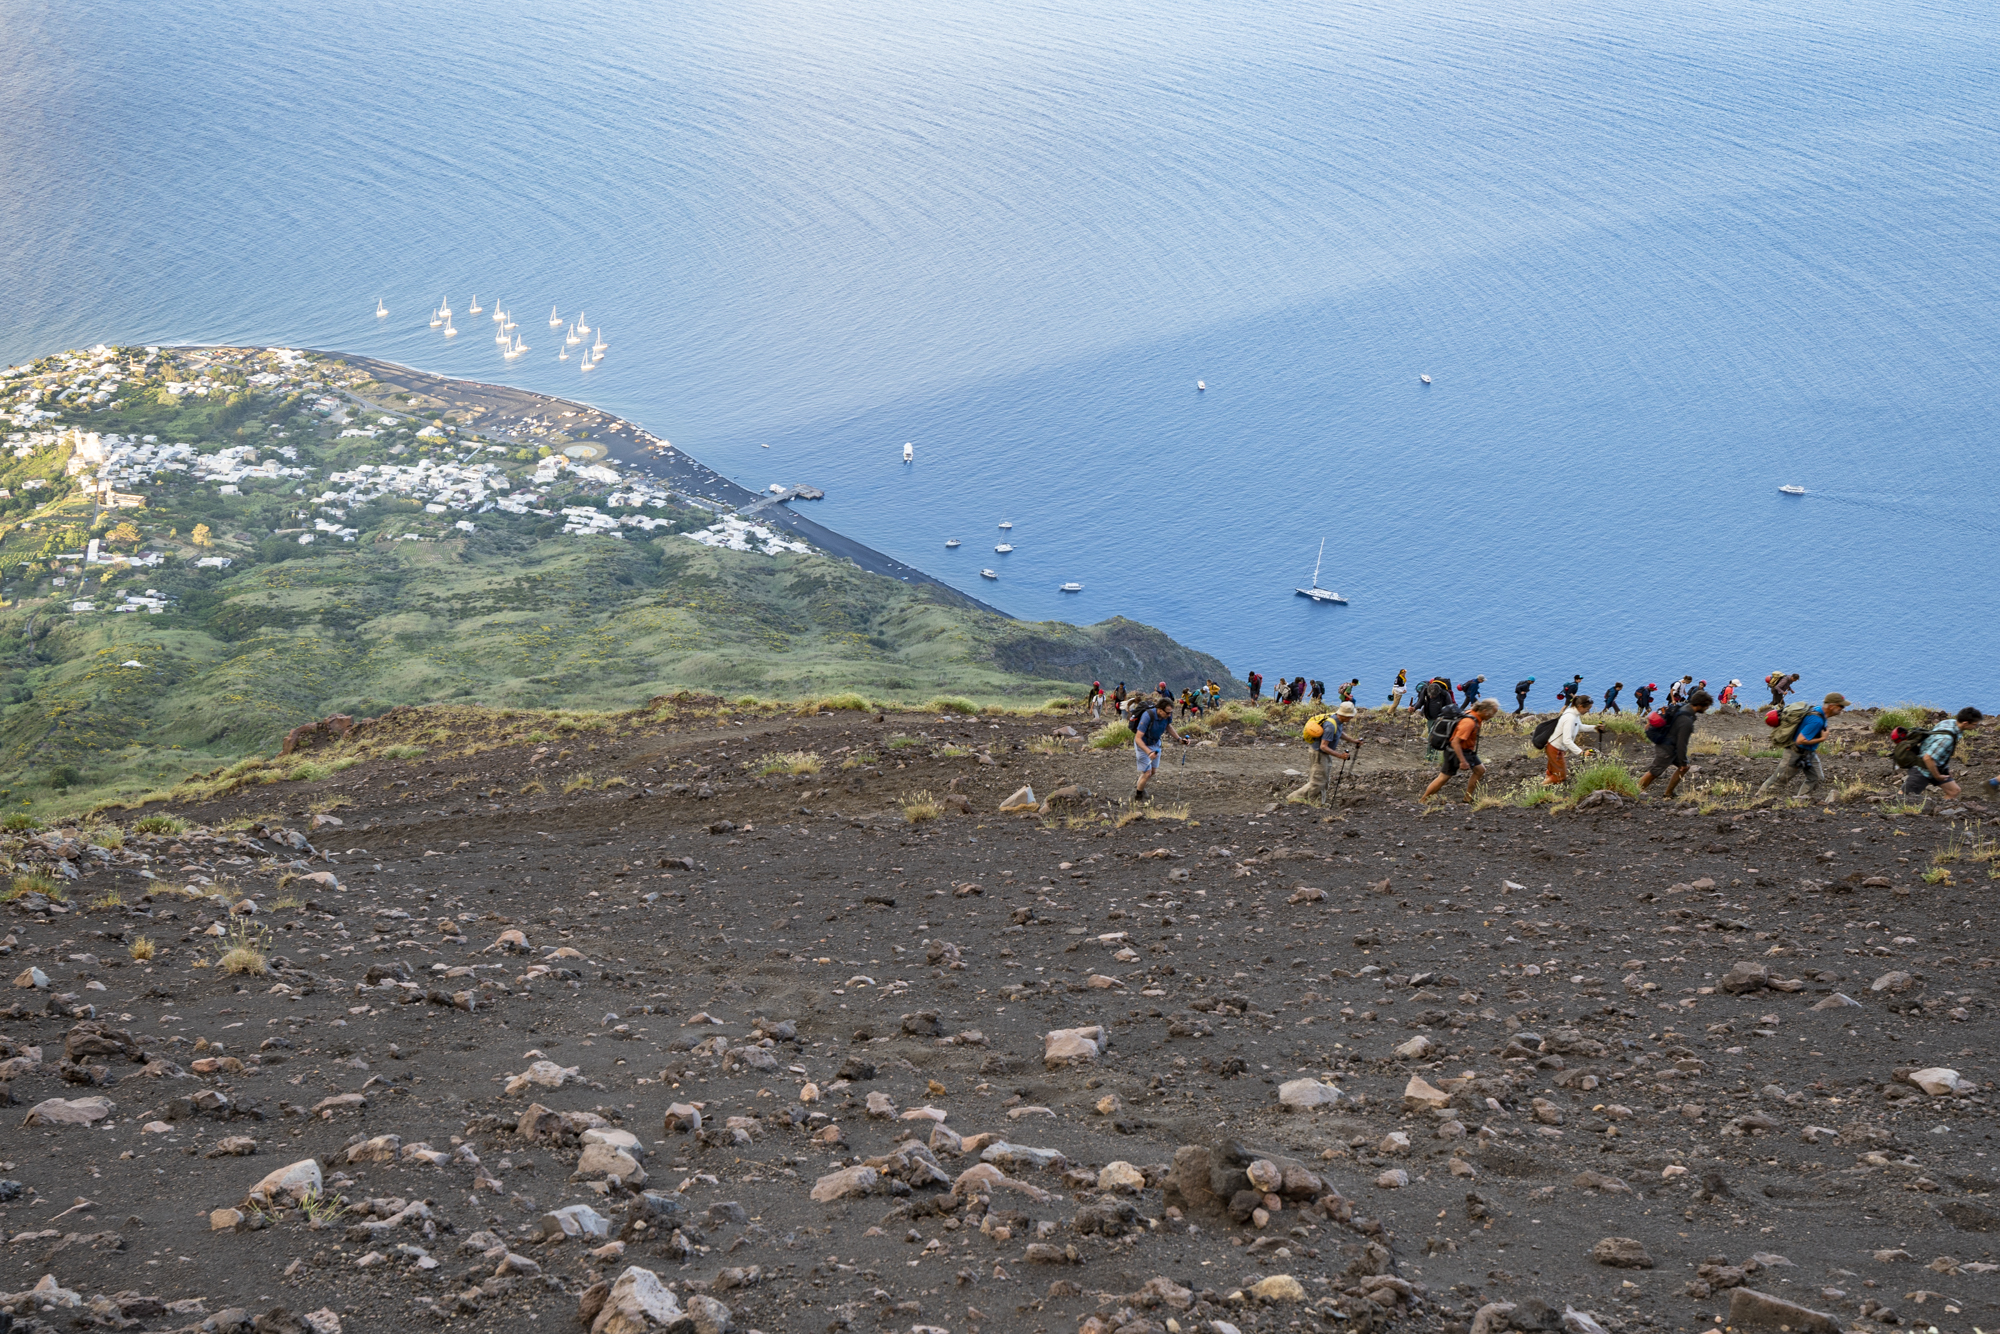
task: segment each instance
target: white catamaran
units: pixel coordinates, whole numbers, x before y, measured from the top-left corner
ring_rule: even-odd
[[[1324,551],[1324,537],[1316,561],[1312,581],[1309,587],[1295,589],[1296,594],[1318,602],[1334,603],[1345,605],[1347,600],[1334,591],[1320,587],[1317,582]]]

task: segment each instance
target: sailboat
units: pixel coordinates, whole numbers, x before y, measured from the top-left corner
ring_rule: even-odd
[[[1296,589],[1295,592],[1316,602],[1325,602],[1345,605],[1347,601],[1336,592],[1322,588],[1317,583],[1323,557],[1325,539],[1323,537],[1310,587]]]
[[[576,345],[582,342],[581,335],[577,333],[573,324],[566,335],[565,340],[566,344],[571,345]]]
[[[548,321],[548,325],[552,328],[559,327],[562,323],[561,318],[557,312],[556,306],[552,305],[551,312]]]
[[[514,330],[517,326],[510,316],[503,322],[503,329],[510,332]]]
[[[491,318],[497,323],[505,321],[506,316],[504,310],[495,304]]]
[[[448,297],[442,297],[438,313],[448,319],[453,313],[448,301]]]
[[[569,353],[566,346],[559,351],[559,361],[567,361],[569,358]]]
[[[475,315],[482,312],[483,308],[479,303],[475,293],[468,308],[468,313]]]
[[[584,313],[580,310],[578,319],[575,326],[579,334],[587,334],[591,332],[590,326],[585,323]]]
[[[388,313],[386,306],[378,297],[378,307],[376,313],[376,318],[380,319],[386,317]]]
[[[515,359],[524,354],[529,349],[517,336],[504,355],[506,359]]]
[[[447,315],[444,328],[444,336],[449,337],[456,337],[458,332],[452,323],[449,315]]]
[[[600,326],[598,332],[598,336],[593,348],[593,352],[601,359],[602,355],[607,348],[608,344],[604,336],[604,332]]]
[[[594,369],[595,363],[587,351],[582,354],[581,370],[585,372]]]
[[[496,333],[494,340],[497,344],[505,346],[509,341],[509,337],[504,322],[501,327]],[[500,318],[496,313],[496,319]]]
[[[444,321],[444,316],[442,310],[434,310],[429,323],[429,327],[434,328],[439,328]]]

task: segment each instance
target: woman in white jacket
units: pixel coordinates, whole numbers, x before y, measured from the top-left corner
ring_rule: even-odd
[[[1599,734],[1598,727],[1583,722],[1583,716],[1591,709],[1593,702],[1588,696],[1579,696],[1572,700],[1559,716],[1553,733],[1546,747],[1547,763],[1545,786],[1557,786],[1567,781],[1567,757],[1574,756],[1580,759],[1587,753],[1576,742],[1579,732],[1589,731],[1595,740]]]

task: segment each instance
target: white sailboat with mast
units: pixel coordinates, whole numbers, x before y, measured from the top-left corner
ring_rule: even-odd
[[[1347,600],[1334,591],[1320,587],[1317,581],[1323,559],[1325,538],[1322,538],[1310,587],[1295,589],[1296,594],[1310,599],[1316,602],[1332,603],[1345,605]]]

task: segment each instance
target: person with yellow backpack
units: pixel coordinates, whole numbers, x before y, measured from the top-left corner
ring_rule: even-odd
[[[1357,754],[1361,739],[1355,738],[1346,750],[1341,749],[1344,727],[1359,715],[1359,709],[1350,701],[1342,701],[1331,714],[1317,714],[1305,724],[1302,735],[1309,745],[1309,767],[1305,784],[1287,795],[1287,801],[1311,803],[1331,782],[1334,761],[1350,761]]]

